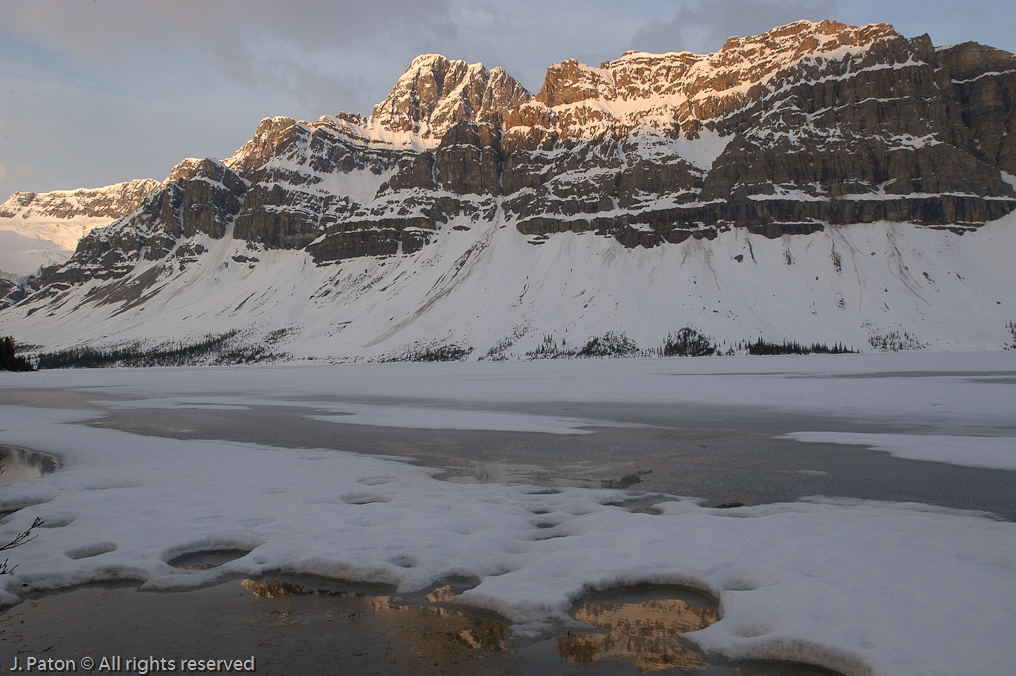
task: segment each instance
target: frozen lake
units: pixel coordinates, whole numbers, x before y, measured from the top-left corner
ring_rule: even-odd
[[[588,591],[648,583],[687,585],[719,601],[722,620],[687,636],[702,652],[721,661],[781,660],[821,666],[845,674],[951,674],[960,671],[1003,672],[1014,662],[1002,649],[1016,613],[1004,600],[1016,594],[1016,354],[986,353],[445,364],[409,364],[51,372],[7,375],[0,383],[0,444],[52,454],[60,465],[55,473],[0,488],[1,535],[14,534],[38,515],[48,521],[36,540],[11,553],[16,574],[0,578],[7,604],[27,594],[95,582],[129,581],[151,590],[185,590],[277,572],[391,586],[399,594],[419,593],[451,577],[471,580],[453,603],[507,619],[512,645],[534,645],[571,626],[575,600]],[[240,557],[212,570],[179,570],[168,564],[174,557],[212,549],[237,549]]]

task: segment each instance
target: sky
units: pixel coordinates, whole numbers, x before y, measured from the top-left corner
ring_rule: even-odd
[[[503,68],[534,92],[539,91],[547,66],[571,57],[596,66],[628,50],[712,52],[720,48],[727,37],[757,34],[798,19],[832,19],[855,25],[884,21],[909,38],[928,32],[936,46],[972,40],[1016,53],[1016,4],[1010,0],[633,0],[410,0],[65,0],[0,0],[0,202],[13,192],[96,187],[134,178],[165,179],[173,165],[187,156],[226,158],[251,137],[260,118],[281,115],[310,120],[343,111],[370,114],[417,54],[432,53]]]

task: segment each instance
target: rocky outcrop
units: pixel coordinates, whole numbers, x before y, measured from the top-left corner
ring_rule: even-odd
[[[353,257],[410,254],[440,237],[444,228],[500,219],[538,245],[556,233],[591,231],[633,247],[660,246],[740,228],[769,237],[808,233],[833,225],[886,220],[938,227],[973,228],[1016,209],[1016,193],[1007,175],[1016,175],[1016,63],[1012,54],[970,43],[936,50],[926,35],[908,40],[883,23],[856,28],[832,22],[800,21],[751,38],[732,38],[715,54],[629,52],[596,68],[571,60],[552,65],[535,97],[503,71],[432,55],[418,56],[370,118],[347,114],[324,117],[312,123],[279,116],[261,121],[252,140],[223,162],[189,159],[174,168],[165,187],[143,183],[133,188],[137,212],[82,241],[74,259],[51,277],[64,282],[121,275],[139,261],[170,257],[184,238],[232,236],[252,249],[303,249],[320,265]],[[16,194],[2,207],[14,213],[30,208],[35,197]]]

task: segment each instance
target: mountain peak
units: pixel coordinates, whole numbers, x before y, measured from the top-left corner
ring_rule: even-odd
[[[380,124],[395,131],[407,131],[440,138],[450,127],[459,122],[499,122],[504,113],[531,99],[531,94],[519,83],[499,68],[488,70],[480,63],[470,64],[462,60],[451,60],[439,54],[425,54],[415,58],[397,82],[386,99],[373,108],[373,117]]]

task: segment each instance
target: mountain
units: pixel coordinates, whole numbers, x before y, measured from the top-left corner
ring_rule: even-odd
[[[281,117],[263,119],[251,140],[228,159],[185,160],[130,213],[82,238],[69,262],[43,272],[37,292],[0,313],[0,330],[47,349],[144,341],[148,344],[210,342],[295,358],[354,359],[540,356],[607,344],[617,353],[659,347],[680,328],[693,327],[726,347],[761,336],[771,341],[838,342],[860,349],[995,349],[1012,343],[1016,195],[1016,56],[973,43],[936,49],[927,36],[906,39],[884,23],[860,27],[800,21],[751,38],[732,38],[715,54],[629,52],[596,68],[570,60],[552,66],[535,96],[503,71],[429,54],[417,58],[370,117],[342,113],[309,123]]]

